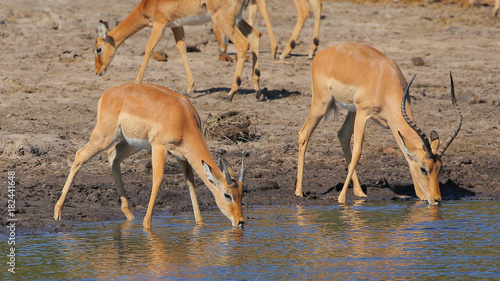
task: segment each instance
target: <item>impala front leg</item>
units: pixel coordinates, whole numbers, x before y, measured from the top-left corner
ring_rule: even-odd
[[[255,9],[257,8],[251,6],[255,6],[254,1],[256,1],[260,12],[264,19],[269,36],[270,40],[271,48],[271,55],[274,60],[276,57],[277,48],[278,48],[274,35],[269,17],[267,8],[265,0],[253,0],[248,9],[249,13],[249,21],[248,23],[252,26],[254,26],[254,21],[256,13]],[[253,9],[254,11],[250,10]]]
[[[320,0],[312,0],[308,1],[310,2],[314,15],[314,21],[315,19],[314,26],[313,41],[312,43],[310,52],[308,56],[312,59],[315,53],[318,48],[319,42],[319,32],[321,16],[322,5]]]
[[[199,208],[199,204],[197,198],[194,186],[194,177],[193,170],[190,164],[186,161],[178,158],[177,161],[183,172],[186,181],[189,188],[192,205],[195,217],[196,224],[201,225],[199,224],[204,224],[204,222]]]
[[[368,117],[358,111],[355,118],[354,125],[354,136],[352,157],[351,162],[348,166],[348,174],[341,192],[339,195],[338,200],[339,203],[345,203],[346,194],[348,186],[355,172],[355,168],[360,158],[362,150],[362,146],[364,137],[365,128]]]
[[[166,23],[161,23],[155,22],[153,25],[152,32],[150,36],[146,45],[145,53],[142,64],[138,75],[135,81],[135,83],[142,83],[143,77],[149,60],[153,50],[156,46],[160,39],[161,39],[166,26]]]
[[[293,32],[283,52],[278,59],[282,60],[290,54],[295,47],[296,45],[296,41],[304,24],[304,23],[308,16],[310,11],[309,7],[306,0],[293,0],[296,6],[298,12],[298,16],[296,24]]]
[[[157,147],[153,146],[152,149],[152,155],[153,177],[153,185],[151,193],[147,211],[143,223],[143,227],[147,230],[151,229],[152,214],[155,201],[158,192],[162,181],[164,176],[164,170],[165,162],[167,151],[164,147],[158,146]]]

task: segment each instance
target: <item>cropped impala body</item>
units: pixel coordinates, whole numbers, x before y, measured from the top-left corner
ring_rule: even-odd
[[[99,36],[94,46],[95,56],[95,71],[97,75],[103,75],[106,71],[114,56],[118,47],[128,38],[146,26],[152,27],[152,31],[146,46],[144,58],[138,76],[134,82],[138,83],[142,82],[146,66],[154,48],[162,37],[166,28],[171,28],[175,38],[177,47],[181,53],[188,82],[188,94],[193,93],[194,83],[187,58],[183,26],[204,24],[212,20],[220,29],[236,46],[238,50],[238,60],[232,86],[229,95],[230,100],[238,90],[241,83],[241,76],[244,62],[248,49],[248,43],[250,43],[253,55],[253,78],[254,89],[259,92],[259,80],[260,72],[258,68],[258,61],[260,38],[259,32],[252,28],[242,17],[242,12],[250,0],[142,0],[136,8],[114,29],[109,31],[106,23],[101,21],[98,26]]]
[[[319,31],[322,7],[321,0],[293,0],[293,2],[296,7],[298,14],[297,21],[291,36],[284,50],[279,57],[282,60],[288,56],[292,51],[295,48],[297,39],[310,12],[309,6],[307,2],[309,2],[314,14],[314,27],[313,40],[309,54],[307,55],[312,59],[319,45]],[[272,28],[267,9],[266,0],[251,0],[248,10],[249,12],[249,23],[252,27],[256,16],[257,8],[258,8],[263,17],[269,34],[271,46],[271,56],[275,59],[277,50],[277,45]],[[215,31],[219,45],[220,52],[225,54],[227,47],[227,40],[224,40],[222,35],[215,26]],[[289,6],[290,2],[282,4]]]
[[[121,176],[120,163],[129,156],[143,149],[152,151],[153,181],[152,191],[147,211],[143,224],[145,229],[151,228],[151,218],[155,199],[164,175],[164,169],[165,159],[168,151],[175,156],[183,172],[189,188],[196,222],[203,223],[197,200],[193,182],[193,170],[199,175],[212,193],[220,210],[227,216],[234,226],[242,226],[244,222],[241,205],[244,170],[243,161],[239,180],[234,180],[232,170],[225,161],[221,159],[222,172],[217,166],[210,153],[202,134],[199,115],[187,98],[168,89],[160,86],[148,84],[126,84],[106,90],[100,100],[98,106],[97,123],[91,135],[88,143],[76,153],[74,162],[60,197],[55,206],[54,216],[56,220],[61,219],[61,210],[70,187],[75,176],[85,162],[98,153],[111,147],[108,152],[108,156],[118,193],[121,199],[121,208],[128,220],[133,220],[134,216],[130,210]]]
[[[352,178],[354,193],[358,196],[366,196],[361,187],[355,171],[356,164],[360,158],[366,122],[370,118],[378,123],[390,129],[408,163],[413,181],[416,194],[421,200],[426,200],[431,204],[437,204],[441,199],[438,177],[441,166],[441,156],[459,132],[462,122],[462,117],[455,98],[453,84],[450,73],[451,85],[451,96],[454,108],[460,119],[453,136],[438,150],[440,139],[435,131],[431,131],[431,142],[415,123],[407,99],[409,87],[397,64],[377,50],[371,47],[359,44],[339,44],[317,53],[312,63],[312,99],[309,115],[299,133],[299,156],[295,195],[303,196],[302,190],[304,161],[306,149],[311,135],[323,117],[327,117],[332,110],[336,112],[339,106],[348,110],[347,116],[338,134],[348,167],[348,175],[338,199],[339,202],[345,202],[347,188]],[[354,135],[353,149],[351,154],[350,139]]]

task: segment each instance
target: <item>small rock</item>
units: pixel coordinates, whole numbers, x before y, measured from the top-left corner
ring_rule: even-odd
[[[411,59],[414,66],[422,66],[426,64],[423,58],[421,57],[414,57]]]
[[[153,54],[153,59],[154,59],[158,61],[167,61],[168,55],[163,51],[155,51]]]

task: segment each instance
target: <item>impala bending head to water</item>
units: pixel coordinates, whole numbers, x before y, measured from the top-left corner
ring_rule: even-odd
[[[360,158],[367,119],[372,119],[383,126],[390,128],[409,165],[410,171],[413,181],[416,194],[421,200],[426,200],[431,204],[437,204],[441,199],[438,177],[441,166],[441,156],[459,132],[462,122],[462,116],[456,101],[454,92],[453,81],[450,72],[451,88],[451,97],[454,108],[459,118],[458,126],[453,135],[439,148],[440,141],[436,132],[432,131],[430,141],[414,122],[408,99],[409,87],[399,67],[392,59],[388,58],[379,51],[371,47],[359,44],[339,44],[317,53],[312,63],[312,100],[309,115],[299,133],[299,156],[295,195],[303,196],[302,190],[304,159],[307,146],[310,137],[322,118],[328,116],[331,110],[338,111],[338,105],[348,110],[347,116],[338,134],[348,166],[348,175],[338,199],[341,203],[345,202],[347,188],[352,178],[354,193],[358,196],[366,196],[362,190],[354,168]],[[351,154],[350,141],[354,134],[353,150]]]
[[[75,159],[60,197],[55,206],[54,216],[56,220],[61,219],[61,211],[67,194],[75,176],[85,162],[98,153],[110,147],[108,151],[108,156],[118,193],[121,199],[121,209],[129,221],[135,219],[129,207],[121,176],[120,163],[127,157],[143,149],[152,150],[153,182],[152,191],[147,211],[143,223],[145,229],[151,229],[152,211],[157,194],[164,175],[164,169],[165,159],[168,151],[175,156],[187,182],[190,192],[196,223],[203,223],[194,187],[193,170],[200,176],[212,193],[220,210],[228,217],[233,226],[243,226],[244,222],[241,203],[243,190],[244,166],[242,162],[239,180],[234,180],[232,170],[225,160],[220,160],[221,172],[212,157],[202,134],[199,115],[188,98],[163,87],[149,84],[126,84],[106,90],[100,100],[98,106],[97,123],[91,135],[88,143],[81,149],[76,152]]]

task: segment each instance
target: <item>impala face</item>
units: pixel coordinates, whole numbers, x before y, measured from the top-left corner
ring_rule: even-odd
[[[429,204],[433,205],[437,205],[441,200],[441,196],[439,184],[438,177],[441,167],[441,159],[434,159],[428,160],[426,159],[419,164],[415,163],[410,164],[410,172],[412,176],[415,186],[421,190]]]
[[[244,218],[242,212],[242,203],[243,183],[239,181],[235,181],[230,185],[226,185],[225,189],[220,189],[221,195],[215,197],[217,205],[221,211],[231,222],[233,227],[242,227],[244,223]]]
[[[95,62],[95,69],[96,75],[100,76],[104,75],[108,67],[113,59],[117,49],[115,45],[114,39],[108,35],[109,29],[108,31],[107,23],[100,21],[98,27],[99,35],[94,46]]]
[[[423,151],[412,150],[411,146],[405,138],[400,133],[400,135],[410,168],[410,172],[414,183],[416,193],[419,198],[423,200],[427,200],[429,204],[436,205],[442,200],[441,196],[438,177],[442,164],[440,155],[434,153],[427,156]],[[437,138],[437,134],[435,134],[436,139],[432,141],[433,146],[438,146],[439,142],[439,138]],[[434,135],[434,131],[432,135]]]
[[[211,182],[217,187],[213,192],[217,205],[221,211],[232,223],[233,227],[243,227],[244,219],[242,212],[242,200],[244,176],[245,170],[243,160],[242,161],[240,176],[237,181],[233,179],[233,172],[226,160],[220,159],[220,166],[224,176],[224,180],[219,180],[212,174],[212,170],[209,165],[204,162],[203,163],[205,174],[209,180]]]
[[[398,131],[402,146],[402,149],[406,155],[410,167],[410,171],[414,183],[416,195],[422,200],[427,200],[429,204],[436,205],[442,200],[440,190],[438,176],[442,165],[441,156],[457,135],[460,130],[462,123],[462,115],[457,103],[454,91],[453,79],[450,72],[451,98],[455,111],[459,118],[458,124],[453,136],[449,138],[445,144],[440,149],[440,140],[436,131],[431,131],[430,137],[430,141],[420,128],[408,117],[406,110],[406,103],[409,93],[409,89],[415,77],[415,75],[405,89],[401,105],[401,112],[403,117],[407,123],[418,135],[422,142],[418,144],[413,144],[408,140]]]

